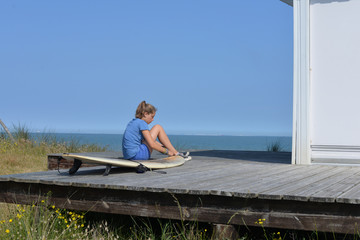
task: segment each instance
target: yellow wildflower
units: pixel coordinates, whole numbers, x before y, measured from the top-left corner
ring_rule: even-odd
[[[5,230],[6,233],[10,233],[10,230],[8,229]]]
[[[11,219],[9,220],[10,224],[13,220]]]

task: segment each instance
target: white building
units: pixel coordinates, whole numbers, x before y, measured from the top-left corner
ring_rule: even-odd
[[[360,26],[360,0],[281,0],[292,6],[294,11],[294,67],[293,150],[292,163],[297,164],[324,163],[351,163],[360,164]]]

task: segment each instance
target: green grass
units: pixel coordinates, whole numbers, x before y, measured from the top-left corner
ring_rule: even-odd
[[[39,199],[39,201],[30,206],[28,205],[22,205],[8,204],[2,207],[2,210],[0,216],[0,239],[118,239],[118,230],[111,229],[107,226],[107,222],[103,221],[95,223],[89,223],[86,221],[85,212],[81,212],[71,211],[59,208],[51,204],[45,199]]]
[[[47,170],[47,154],[69,152],[96,152],[107,151],[106,147],[100,147],[95,144],[80,144],[77,139],[72,139],[69,141],[65,141],[61,139],[57,139],[55,135],[50,133],[41,135],[39,139],[33,139],[29,130],[23,125],[14,126],[14,132],[12,133],[15,139],[14,143],[3,131],[0,135],[0,175],[8,174],[30,172],[43,171]]]
[[[187,223],[176,221],[164,221],[146,218],[137,218],[122,216],[109,216],[93,213],[89,213],[66,210],[58,207],[52,204],[46,198],[40,199],[32,205],[2,204],[0,214],[0,239],[137,239],[141,240],[158,239],[168,240],[173,239],[197,239],[199,240],[212,239],[207,228],[199,228],[197,223],[191,222]]]

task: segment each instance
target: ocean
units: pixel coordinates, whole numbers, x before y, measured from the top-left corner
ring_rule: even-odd
[[[224,136],[202,135],[169,135],[169,137],[175,148],[176,148],[180,151],[187,150],[236,150],[259,151],[266,151],[268,146],[277,142],[280,144],[282,151],[291,152],[292,137],[274,136]],[[53,133],[50,135],[55,135],[58,140],[68,141],[75,140],[82,144],[96,144],[105,147],[110,151],[121,151],[122,141],[122,134],[91,134],[69,133]],[[34,133],[34,137],[36,138],[42,135],[42,133]]]

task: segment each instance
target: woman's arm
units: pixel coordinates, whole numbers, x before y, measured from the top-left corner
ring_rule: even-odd
[[[152,137],[149,130],[142,130],[142,133],[148,146],[152,149],[154,149],[164,154],[169,154],[167,155],[172,156],[176,154],[177,153],[174,153],[164,147],[154,139]]]

